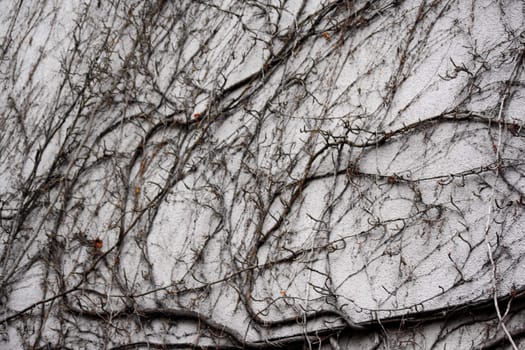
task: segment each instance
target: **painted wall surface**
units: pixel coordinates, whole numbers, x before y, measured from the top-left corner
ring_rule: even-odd
[[[346,349],[517,349],[525,347],[525,114],[525,2],[514,0],[367,0],[125,1],[113,0],[0,0],[0,349],[146,349],[155,348],[264,349],[269,348]]]

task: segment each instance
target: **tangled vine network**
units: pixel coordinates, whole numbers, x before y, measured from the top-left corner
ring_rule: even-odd
[[[525,3],[517,0],[196,0],[48,0],[44,1],[0,0],[0,348],[10,349],[482,349],[525,347],[525,75]]]

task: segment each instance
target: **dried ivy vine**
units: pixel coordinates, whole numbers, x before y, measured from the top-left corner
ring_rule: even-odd
[[[268,1],[125,1],[45,2],[34,7],[20,0],[4,3],[3,32],[0,37],[0,80],[2,85],[0,157],[0,289],[1,325],[4,342],[18,341],[27,349],[77,348],[215,348],[234,349],[342,347],[350,336],[371,348],[437,348],[472,331],[470,346],[488,349],[523,343],[524,295],[520,229],[524,222],[523,64],[525,52],[521,23],[514,13],[522,5],[511,1],[462,2],[446,1]],[[483,40],[481,15],[489,13],[503,32],[496,41]],[[425,323],[439,328],[434,337],[418,331]]]

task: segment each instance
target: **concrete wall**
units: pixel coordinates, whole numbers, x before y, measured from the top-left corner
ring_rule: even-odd
[[[1,349],[76,348],[88,349],[187,348],[430,349],[517,348],[524,346],[525,245],[525,166],[524,3],[517,1],[334,1],[293,0],[235,1],[181,1],[55,0],[37,2],[4,0],[0,2],[0,314]]]

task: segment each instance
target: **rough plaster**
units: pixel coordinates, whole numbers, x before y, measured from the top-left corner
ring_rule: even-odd
[[[0,139],[0,271],[2,348],[190,348],[194,346],[233,348],[429,349],[519,347],[523,337],[524,253],[523,72],[524,45],[521,1],[151,1],[49,1],[36,4],[21,0],[0,2],[0,117],[3,124]]]

